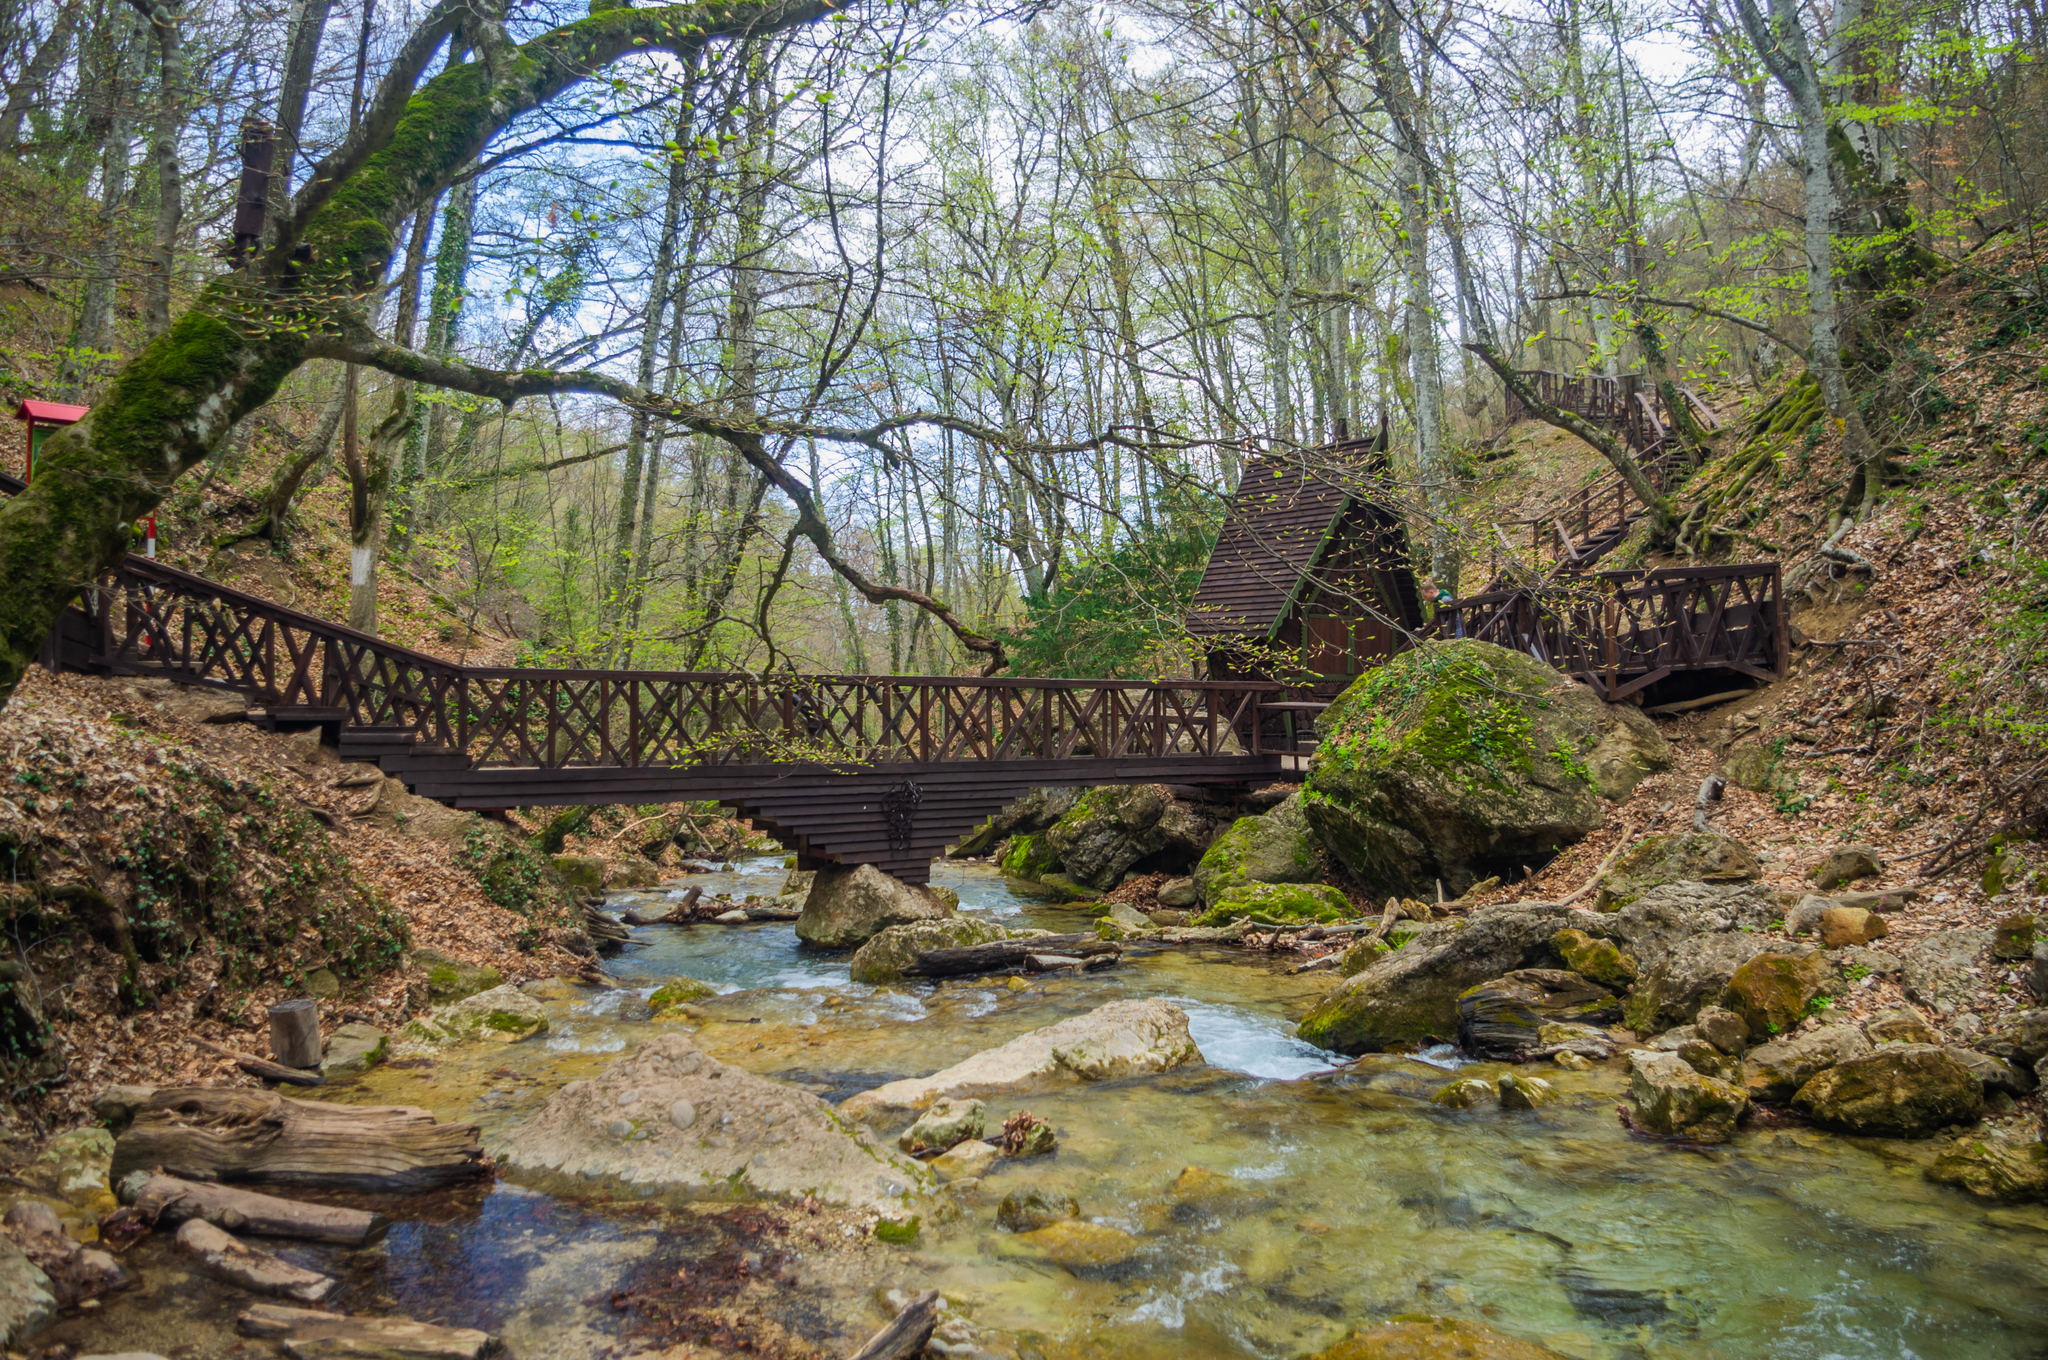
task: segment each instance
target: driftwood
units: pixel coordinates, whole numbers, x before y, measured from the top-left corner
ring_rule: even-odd
[[[905,1307],[893,1322],[876,1334],[848,1360],[908,1360],[921,1354],[929,1343],[938,1323],[939,1291],[933,1290],[921,1294]]]
[[[908,977],[950,977],[997,971],[1018,971],[1031,955],[1064,955],[1082,957],[1118,952],[1118,946],[1090,934],[1075,933],[994,942],[968,947],[924,951],[902,972]]]
[[[326,1077],[317,1070],[304,1070],[236,1051],[192,1035],[191,1042],[196,1046],[233,1061],[244,1071],[263,1080],[307,1086],[325,1085]]]
[[[239,1088],[173,1087],[159,1089],[137,1110],[133,1124],[116,1140],[112,1171],[115,1181],[135,1170],[160,1170],[189,1179],[257,1182],[374,1191],[419,1191],[488,1174],[492,1165],[478,1142],[476,1125],[438,1123],[427,1110],[401,1106],[348,1106],[283,1098],[275,1093]]]
[[[289,1068],[308,1069],[320,1067],[322,1051],[318,1002],[308,997],[286,1001],[270,1007],[267,1013],[272,1054],[276,1061]]]
[[[593,901],[586,898],[582,905],[582,923],[585,932],[600,949],[613,948],[630,941],[630,933],[626,927],[598,910],[602,900]]]
[[[251,1292],[293,1299],[305,1303],[320,1303],[337,1288],[336,1280],[291,1264],[267,1252],[249,1246],[202,1219],[193,1218],[184,1223],[175,1236],[176,1247],[191,1258],[204,1273]]]
[[[123,1184],[124,1197],[133,1189],[133,1206],[151,1219],[173,1223],[196,1218],[232,1232],[361,1246],[380,1237],[389,1226],[390,1219],[369,1211],[288,1200],[224,1185],[191,1182],[160,1174],[147,1176],[138,1187]]]
[[[272,1305],[255,1305],[238,1316],[238,1327],[242,1335],[280,1342],[286,1354],[296,1358],[355,1355],[374,1357],[402,1357],[406,1360],[476,1360],[496,1349],[496,1339],[483,1331],[422,1323],[403,1318],[359,1317]]]

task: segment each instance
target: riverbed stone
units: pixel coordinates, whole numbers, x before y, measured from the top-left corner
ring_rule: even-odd
[[[388,1053],[389,1039],[385,1031],[369,1023],[353,1022],[338,1027],[325,1041],[320,1070],[323,1076],[332,1077],[360,1074],[382,1062]]]
[[[1193,865],[1207,848],[1215,833],[1215,823],[1198,807],[1176,800],[1163,784],[1091,787],[1044,834],[1044,844],[1058,860],[1061,869],[1077,883],[1097,890],[1109,890],[1140,860],[1169,850],[1185,865]]]
[[[1816,930],[1823,914],[1841,905],[1834,898],[1812,894],[1807,894],[1785,913],[1785,933],[1796,936]]]
[[[1700,1011],[1693,1022],[1695,1031],[1699,1038],[1711,1044],[1724,1055],[1739,1057],[1747,1050],[1752,1036],[1747,1021],[1737,1012],[1713,1005]]]
[[[1823,947],[1831,949],[1866,945],[1889,934],[1889,926],[1881,915],[1858,908],[1834,906],[1821,913],[1816,923],[1816,929]]]
[[[1495,1084],[1478,1077],[1466,1077],[1451,1081],[1439,1088],[1431,1097],[1432,1103],[1449,1109],[1467,1109],[1499,1097]]]
[[[963,1141],[981,1139],[986,1125],[986,1106],[981,1100],[942,1098],[924,1111],[898,1139],[898,1146],[903,1152],[913,1155],[928,1151],[949,1149]]]
[[[849,964],[850,980],[862,984],[884,985],[900,981],[906,968],[915,963],[919,955],[929,950],[963,948],[1000,941],[1008,937],[1006,928],[984,917],[961,915],[941,920],[921,921],[889,926],[865,941],[854,953]]]
[[[2042,1060],[2048,1056],[2048,1009],[2035,1008],[2021,1012],[2002,1023],[1999,1028],[1976,1042],[1976,1047],[2036,1072],[2036,1076],[2047,1075],[2039,1071]]]
[[[1820,997],[1830,978],[1824,958],[1806,946],[1798,946],[1800,952],[1765,952],[1746,960],[1730,975],[1719,1005],[1740,1015],[1753,1035],[1773,1035],[1792,1028],[1807,1016],[1811,1003]]]
[[[956,1144],[945,1152],[931,1160],[928,1164],[942,1182],[954,1182],[982,1177],[989,1171],[1001,1154],[995,1145],[979,1138],[970,1138]]]
[[[1159,885],[1155,895],[1157,901],[1162,908],[1177,910],[1191,908],[1200,902],[1199,891],[1194,876],[1169,879]]]
[[[1636,981],[1639,971],[1638,962],[1634,957],[1621,951],[1611,940],[1598,939],[1579,929],[1565,929],[1553,936],[1551,943],[1569,970],[1600,986],[1612,989],[1625,989]]]
[[[1861,844],[1846,844],[1830,848],[1808,874],[1823,891],[1831,890],[1861,879],[1877,876],[1882,873],[1883,865],[1879,850],[1875,847]]]
[[[942,1097],[1016,1092],[1148,1074],[1202,1061],[1202,1055],[1189,1033],[1186,1012],[1166,1001],[1146,999],[1117,1001],[1029,1033],[926,1077],[899,1080],[848,1098],[839,1108],[849,1116],[881,1111],[926,1109]]]
[[[1980,1198],[2009,1202],[2048,1203],[2048,1143],[2005,1138],[1972,1136],[1960,1139],[1925,1171],[1926,1178],[1937,1183],[1955,1185]]]
[[[1894,1043],[1939,1044],[1939,1038],[1920,1015],[1910,1010],[1901,1008],[1887,1011],[1864,1023],[1863,1030],[1873,1043]]]
[[[1725,1054],[1705,1039],[1695,1038],[1681,1045],[1677,1051],[1677,1056],[1695,1071],[1704,1076],[1737,1085],[1741,1083],[1742,1067],[1740,1060]]]
[[[1006,1231],[1020,1233],[1036,1231],[1057,1222],[1078,1217],[1080,1210],[1078,1203],[1070,1194],[1050,1187],[1030,1186],[1007,1193],[999,1203],[996,1215],[998,1226]]]
[[[1153,929],[1153,923],[1149,917],[1127,903],[1112,903],[1100,919],[1098,924],[1106,922],[1116,932],[1113,938],[1127,938],[1149,934]]]
[[[827,948],[856,948],[892,926],[947,919],[953,914],[950,906],[932,893],[899,880],[870,863],[851,867],[834,865],[818,870],[795,928],[798,937],[808,943]]]
[[[1066,1218],[1021,1235],[1015,1240],[1025,1243],[1071,1273],[1084,1278],[1118,1276],[1145,1248],[1144,1239],[1116,1227],[1075,1218]]]
[[[1226,890],[1247,883],[1314,883],[1320,876],[1320,847],[1303,806],[1302,794],[1297,790],[1264,815],[1238,819],[1207,848],[1191,876],[1195,892],[1204,906],[1214,906]]]
[[[1607,912],[1623,907],[1658,887],[1684,882],[1723,884],[1754,882],[1762,877],[1762,865],[1753,851],[1739,840],[1719,833],[1690,831],[1648,837],[1624,853],[1601,879],[1595,897],[1596,908]]]
[[[1694,936],[1681,941],[1641,979],[1623,1007],[1625,1023],[1639,1034],[1650,1035],[1693,1021],[1703,1007],[1723,1004],[1730,980],[1743,965],[1771,948],[1770,942],[1739,931]]]
[[[1474,1321],[1444,1317],[1406,1317],[1356,1330],[1334,1345],[1312,1356],[1310,1360],[1568,1360],[1562,1353],[1516,1338]]]
[[[1551,667],[1507,648],[1474,640],[1444,640],[1407,649],[1357,679],[1316,723],[1324,735],[1311,764],[1304,803],[1309,822],[1322,843],[1375,898],[1391,895],[1433,900],[1438,881],[1455,896],[1489,875],[1522,872],[1605,823],[1601,795],[1621,797],[1645,771],[1669,765],[1670,753],[1652,723],[1630,707],[1604,704],[1589,688],[1564,681]]]
[[[1620,1018],[1620,1000],[1614,993],[1571,971],[1522,968],[1470,989],[1459,996],[1458,1044],[1468,1056],[1524,1062],[1545,1045],[1541,1033],[1546,1026],[1561,1024],[1591,1024]]]
[[[1933,933],[1914,942],[1903,951],[1902,981],[1908,998],[1944,1017],[1952,1015],[1972,994],[1979,971],[1976,960],[1992,942],[1990,930],[1954,929]]]
[[[1730,1141],[1750,1100],[1742,1088],[1696,1071],[1678,1055],[1639,1050],[1630,1054],[1631,1094],[1640,1124],[1656,1133],[1697,1142],[1718,1143]]]
[[[1505,1110],[1533,1110],[1553,1102],[1556,1098],[1555,1090],[1548,1081],[1523,1073],[1507,1073],[1500,1076],[1496,1082],[1497,1094],[1501,1108]]]
[[[648,1002],[651,1013],[657,1016],[672,1009],[704,1000],[716,995],[716,989],[710,984],[697,979],[679,976],[667,979],[649,995]]]
[[[28,1257],[24,1251],[5,1235],[0,1235],[0,1344],[11,1346],[22,1342],[54,1320],[58,1308],[55,1288],[49,1276]]]
[[[411,1042],[437,1046],[476,1042],[516,1042],[547,1033],[550,1026],[542,1004],[509,984],[471,995],[449,1005],[438,1007],[406,1025],[401,1037]]]
[[[2033,1071],[1992,1055],[1956,1045],[1945,1045],[1943,1049],[1972,1072],[1978,1079],[1987,1094],[1999,1092],[2015,1097],[2031,1096],[2040,1086]]]
[[[897,1210],[933,1184],[927,1169],[848,1127],[823,1100],[807,1092],[716,1061],[681,1034],[668,1033],[650,1040],[594,1078],[570,1082],[530,1119],[510,1130],[493,1150],[506,1172],[557,1185],[565,1182],[584,1195],[603,1185],[679,1199],[815,1199],[856,1208]],[[612,1131],[621,1119],[631,1126],[624,1136]],[[687,1125],[675,1117],[687,1105]]]
[[[1033,787],[1019,800],[1006,806],[962,839],[948,854],[952,859],[988,855],[1007,838],[1041,832],[1055,823],[1080,797],[1083,790],[1077,787]]]
[[[1639,986],[1681,947],[1701,936],[1760,931],[1781,914],[1774,893],[1761,883],[1716,884],[1682,882],[1655,887],[1617,911],[1591,916],[1597,925],[1583,927],[1591,933],[1612,940],[1638,960]]]
[[[444,1005],[502,985],[502,975],[494,968],[472,965],[432,950],[415,950],[411,956],[414,963],[425,967],[429,1002],[434,1005]]]
[[[1792,1104],[1819,1126],[1839,1132],[1883,1137],[1924,1138],[1952,1125],[1975,1123],[1984,1109],[1981,1083],[1973,1072],[1944,1049],[1929,1045],[1886,1045],[1871,1054],[1833,1066],[1811,1078],[1794,1096]]]
[[[1743,1084],[1752,1099],[1779,1104],[1790,1100],[1809,1080],[1830,1067],[1869,1055],[1873,1047],[1863,1031],[1853,1024],[1834,1024],[1784,1035],[1752,1049],[1745,1055]]]
[[[1326,884],[1240,883],[1223,891],[1212,906],[1194,920],[1197,926],[1221,926],[1244,914],[1266,922],[1287,925],[1303,925],[1341,921],[1358,914],[1341,890]]]

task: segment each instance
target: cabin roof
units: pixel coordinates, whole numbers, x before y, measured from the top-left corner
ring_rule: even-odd
[[[76,423],[88,413],[89,407],[28,398],[20,403],[15,414],[15,419],[48,424],[67,424]]]
[[[1190,610],[1188,631],[1195,636],[1266,635],[1285,615],[1349,510],[1358,505],[1397,525],[1399,521],[1358,494],[1362,480],[1384,470],[1385,431],[1379,437],[1309,450],[1274,451],[1248,461]]]

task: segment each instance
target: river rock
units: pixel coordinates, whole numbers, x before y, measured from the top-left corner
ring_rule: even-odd
[[[1734,838],[1713,832],[1685,832],[1649,837],[1623,854],[1602,878],[1596,893],[1596,907],[1610,911],[1636,900],[1655,888],[1683,882],[1722,884],[1753,882],[1762,877],[1762,867],[1753,850]]]
[[[1162,1000],[1113,1001],[1092,1011],[1034,1031],[926,1077],[901,1080],[849,1097],[839,1108],[847,1116],[885,1110],[923,1110],[941,1097],[1000,1092],[1005,1093],[1148,1074],[1203,1060],[1189,1032],[1186,1012]]]
[[[1500,1076],[1496,1083],[1500,1107],[1507,1110],[1533,1110],[1555,1101],[1554,1088],[1547,1081],[1522,1073],[1507,1073]]]
[[[1016,1240],[1025,1243],[1071,1273],[1084,1278],[1120,1276],[1145,1246],[1144,1239],[1112,1226],[1068,1217],[1022,1235]]]
[[[2042,1059],[2048,1056],[2048,1009],[2029,1009],[2012,1017],[1997,1030],[1980,1040],[1977,1046],[1988,1052],[2041,1074],[2039,1070]]]
[[[1983,1092],[1977,1076],[1943,1048],[1927,1045],[1887,1045],[1870,1054],[1841,1063],[1817,1074],[1794,1094],[1792,1104],[1819,1126],[1840,1132],[1872,1136],[1924,1138],[1952,1125],[1974,1123],[1983,1113]]]
[[[1406,1316],[1394,1321],[1358,1329],[1332,1346],[1312,1356],[1310,1360],[1568,1360],[1562,1353],[1505,1334],[1483,1324],[1463,1319]]]
[[[1305,811],[1319,839],[1375,899],[1390,894],[1432,901],[1439,881],[1455,895],[1490,875],[1523,872],[1604,823],[1601,795],[1620,797],[1648,770],[1669,766],[1670,752],[1652,723],[1631,707],[1605,704],[1587,687],[1566,682],[1550,667],[1517,652],[1476,640],[1433,641],[1400,653],[1357,679],[1316,723],[1324,735],[1307,777]]]
[[[1840,905],[1836,900],[1830,897],[1808,894],[1785,914],[1785,932],[1795,936],[1815,930],[1824,914]]]
[[[1194,865],[1215,835],[1215,823],[1196,806],[1176,800],[1164,785],[1101,786],[1087,790],[1044,834],[1044,845],[1058,860],[1060,868],[1077,883],[1101,891],[1115,886],[1138,861],[1167,851],[1183,865]]]
[[[1566,968],[1591,982],[1610,989],[1625,989],[1636,981],[1639,971],[1637,959],[1623,952],[1610,940],[1597,939],[1578,929],[1567,929],[1557,933],[1550,943],[1562,959]]]
[[[1484,1102],[1497,1099],[1498,1093],[1495,1083],[1476,1077],[1469,1077],[1453,1080],[1440,1087],[1431,1097],[1432,1103],[1446,1108],[1457,1109],[1467,1109]]]
[[[1902,980],[1907,997],[1945,1017],[1953,1014],[1972,992],[1978,975],[1977,958],[1988,948],[1992,933],[1986,930],[1953,929],[1924,936],[1903,950]]]
[[[1730,976],[1720,1002],[1721,1007],[1741,1015],[1752,1035],[1772,1035],[1792,1028],[1807,1016],[1810,1003],[1820,996],[1830,977],[1823,957],[1806,946],[1796,947],[1802,952],[1764,952],[1743,962]]]
[[[1836,846],[1828,851],[1810,872],[1810,876],[1823,891],[1831,890],[1861,879],[1878,876],[1883,868],[1879,852],[1875,847],[1858,844]]]
[[[1301,792],[1295,791],[1264,815],[1239,819],[1207,848],[1192,875],[1195,892],[1204,906],[1214,906],[1225,890],[1248,883],[1306,884],[1317,881],[1320,876],[1320,847],[1304,810]]]
[[[415,950],[411,956],[413,963],[426,967],[425,979],[430,1004],[444,1005],[502,985],[502,976],[496,969],[471,965],[432,950]]]
[[[1945,1045],[1944,1050],[1975,1074],[1986,1092],[2002,1092],[2015,1098],[2030,1095],[2040,1087],[2034,1072],[1992,1055],[1955,1045]]]
[[[1108,923],[1115,933],[1111,938],[1125,938],[1149,934],[1153,929],[1153,923],[1148,916],[1126,903],[1113,903],[1098,921]]]
[[[2030,960],[2037,940],[2037,919],[2032,913],[2016,913],[2005,916],[1994,924],[1991,948],[1993,958],[2008,962]]]
[[[325,1041],[320,1069],[323,1075],[330,1078],[363,1073],[384,1060],[389,1048],[389,1040],[386,1032],[376,1026],[361,1022],[352,1022],[338,1027]]]
[[[53,1282],[9,1237],[0,1234],[0,1345],[17,1345],[55,1319],[58,1305]]]
[[[1924,1175],[1931,1181],[1958,1186],[1981,1198],[2012,1202],[2048,1203],[2048,1143],[2013,1139],[1969,1137],[1960,1140],[1928,1168]]]
[[[1004,840],[1016,836],[1042,832],[1058,821],[1081,797],[1083,790],[1075,787],[1033,787],[1024,797],[1002,809],[965,837],[949,852],[949,857],[964,858],[989,854]]]
[[[569,1082],[538,1113],[506,1134],[498,1163],[509,1172],[566,1180],[586,1194],[604,1184],[683,1199],[805,1198],[866,1209],[901,1209],[907,1195],[928,1189],[932,1178],[924,1168],[852,1130],[818,1096],[713,1060],[682,1034],[662,1034],[594,1078]]]
[[[1267,922],[1288,925],[1303,925],[1341,921],[1358,914],[1341,890],[1325,884],[1242,883],[1223,890],[1214,904],[1194,920],[1197,926],[1220,926],[1242,915],[1250,915]]]
[[[1834,906],[1821,913],[1816,923],[1816,928],[1823,946],[1830,949],[1866,945],[1889,934],[1889,927],[1882,916],[1859,908]]]
[[[950,906],[929,891],[904,883],[871,864],[848,867],[833,865],[818,870],[795,928],[799,939],[826,948],[856,948],[892,926],[947,919],[953,914]]]
[[[1640,975],[1645,977],[1682,945],[1702,935],[1761,930],[1780,915],[1775,894],[1760,883],[1717,884],[1681,882],[1655,887],[1619,910],[1591,917],[1598,924],[1586,927],[1590,933],[1612,940],[1637,960]]]
[[[1777,1038],[1748,1051],[1744,1061],[1744,1086],[1753,1099],[1775,1103],[1788,1102],[1810,1079],[1829,1068],[1868,1055],[1873,1048],[1862,1030],[1852,1024],[1834,1024]]]
[[[1466,991],[1458,999],[1458,1043],[1467,1056],[1523,1062],[1544,1045],[1539,1033],[1546,1025],[1596,1023],[1620,1018],[1620,1000],[1611,992],[1575,973],[1548,969],[1520,969]]]
[[[926,1109],[898,1139],[898,1146],[903,1152],[913,1155],[928,1151],[949,1149],[963,1141],[981,1139],[985,1128],[986,1108],[981,1100],[942,1098]]]
[[[1006,1194],[997,1207],[997,1224],[1005,1231],[1020,1233],[1036,1231],[1059,1221],[1078,1217],[1080,1209],[1074,1198],[1062,1191],[1045,1187],[1025,1187]]]
[[[943,1183],[983,1177],[1002,1154],[995,1145],[978,1138],[971,1138],[957,1144],[927,1164]]]
[[[1638,1050],[1630,1053],[1631,1094],[1640,1124],[1659,1134],[1705,1143],[1730,1141],[1750,1099],[1740,1087],[1696,1071],[1678,1055]]]
[[[1469,989],[1518,969],[1543,966],[1553,960],[1550,941],[1562,928],[1601,929],[1603,918],[1576,909],[1548,904],[1513,903],[1477,909],[1468,918],[1424,925],[1404,946],[1337,984],[1299,1023],[1299,1036],[1322,1047],[1354,1055],[1427,1039],[1446,1040],[1457,1033],[1460,995]]]
[[[2048,1000],[2048,938],[2036,942],[2028,975],[2029,984],[2036,996],[2044,1000]]]
[[[15,1204],[0,1222],[0,1231],[43,1273],[59,1308],[69,1308],[134,1284],[136,1279],[106,1250],[85,1246],[71,1237],[53,1209],[41,1201],[27,1200]]]
[[[1917,1013],[1906,1009],[1895,1009],[1884,1012],[1863,1025],[1864,1032],[1873,1043],[1938,1044],[1940,1040],[1936,1034]]]
[[[515,1042],[547,1033],[550,1025],[541,1003],[519,991],[516,987],[507,985],[480,992],[448,1005],[439,1007],[407,1025],[401,1035],[411,1042],[440,1046],[472,1042]]]
[[[1743,1066],[1739,1060],[1724,1054],[1712,1044],[1702,1038],[1694,1038],[1681,1045],[1676,1051],[1677,1056],[1694,1070],[1702,1075],[1740,1086]]]
[[[1693,1023],[1694,1029],[1699,1038],[1711,1044],[1720,1052],[1728,1056],[1739,1057],[1747,1050],[1752,1033],[1747,1022],[1739,1013],[1720,1007],[1707,1007],[1698,1013]]]
[[[1004,940],[1008,934],[1006,928],[987,918],[965,915],[945,919],[889,926],[859,946],[850,962],[850,979],[855,982],[880,986],[900,981],[904,971],[923,953],[930,950],[968,947]]]
[[[651,1015],[659,1016],[668,1011],[704,1000],[716,995],[716,990],[710,983],[684,976],[668,978],[648,996],[648,1003]]]
[[[1692,1022],[1703,1007],[1723,1004],[1730,980],[1744,963],[1770,950],[1770,942],[1739,931],[1695,936],[1682,941],[1646,973],[1624,1005],[1624,1023],[1642,1035],[1656,1034],[1674,1026]]]
[[[1156,892],[1156,900],[1162,908],[1177,910],[1193,907],[1199,903],[1200,897],[1195,878],[1191,876],[1170,879],[1160,884]]]
[[[46,1142],[26,1170],[34,1187],[100,1217],[117,1207],[109,1178],[115,1147],[115,1136],[103,1127],[84,1127],[59,1133]]]

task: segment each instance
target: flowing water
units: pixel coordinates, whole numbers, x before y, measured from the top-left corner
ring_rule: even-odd
[[[1102,973],[1043,980],[1014,993],[998,977],[877,989],[848,982],[845,957],[802,948],[789,925],[649,927],[610,965],[626,990],[548,984],[552,1031],[539,1040],[384,1066],[332,1098],[416,1104],[484,1126],[487,1146],[566,1081],[591,1074],[667,1023],[649,1020],[644,997],[666,978],[690,975],[718,988],[694,1040],[720,1059],[837,1099],[895,1077],[925,1074],[1028,1031],[1121,997],[1168,997],[1185,1010],[1208,1065],[1142,1080],[989,1101],[992,1121],[1026,1105],[1059,1130],[1056,1156],[1000,1164],[976,1192],[940,1196],[914,1245],[792,1254],[785,1287],[749,1297],[781,1335],[842,1353],[879,1320],[871,1298],[877,1286],[940,1287],[977,1321],[1044,1357],[1283,1357],[1319,1349],[1359,1322],[1423,1312],[1470,1317],[1584,1360],[2048,1357],[2048,1209],[1991,1209],[1922,1180],[1928,1145],[1837,1139],[1801,1129],[1748,1130],[1728,1149],[1687,1150],[1631,1138],[1615,1116],[1626,1081],[1620,1064],[1549,1074],[1563,1099],[1541,1112],[1443,1111],[1427,1102],[1458,1062],[1449,1052],[1368,1059],[1332,1075],[1334,1057],[1292,1037],[1292,1020],[1329,985],[1327,975],[1287,978],[1282,963],[1232,951],[1164,950]],[[400,1223],[378,1248],[350,1254],[289,1247],[286,1257],[345,1274],[338,1305],[488,1327],[523,1358],[633,1353],[607,1296],[622,1284],[759,1257],[732,1239],[731,1211],[559,1200],[503,1183],[391,1206]],[[90,1346],[203,1356],[227,1352],[235,1299],[185,1278],[158,1242],[141,1248],[146,1289],[67,1329]],[[993,1222],[1000,1195],[1036,1183],[1073,1194],[1085,1217],[1139,1236],[1135,1252],[1078,1274],[1053,1263]],[[944,866],[936,879],[1012,924],[1074,930],[1086,917],[1028,899],[987,868]],[[776,859],[690,880],[713,893],[775,893],[784,872]],[[1168,1192],[1188,1166],[1226,1175],[1197,1195]],[[615,895],[616,905],[664,910],[666,891]]]

